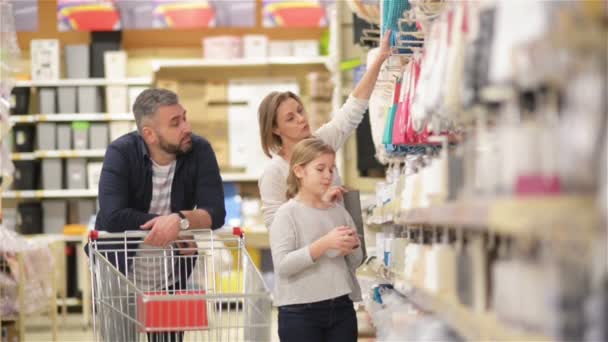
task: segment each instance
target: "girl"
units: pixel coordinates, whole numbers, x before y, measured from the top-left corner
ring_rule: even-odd
[[[262,203],[262,210],[266,227],[270,227],[276,211],[286,200],[286,182],[291,158],[294,146],[303,139],[310,138],[312,134],[308,123],[307,114],[299,97],[291,92],[272,92],[265,97],[261,103],[258,110],[261,141],[264,153],[271,159],[259,180],[259,186]],[[390,31],[387,31],[380,47],[378,55],[345,103],[332,120],[318,129],[313,135],[322,140],[335,150],[340,149],[348,137],[352,134],[363,118],[368,106],[368,102],[383,63],[390,55]],[[339,185],[340,180],[336,172],[332,180],[333,186],[326,196],[326,200],[341,199],[342,189]]]
[[[278,322],[280,341],[357,341],[357,320],[352,301],[361,301],[361,293],[355,274],[355,269],[362,261],[362,251],[352,218],[342,206],[323,200],[323,196],[331,185],[335,170],[335,151],[320,139],[305,139],[297,144],[293,150],[287,182],[287,196],[289,200],[278,209],[270,230],[270,244],[276,276],[274,304],[279,307]]]

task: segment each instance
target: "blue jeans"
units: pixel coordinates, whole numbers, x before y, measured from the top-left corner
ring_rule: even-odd
[[[353,303],[347,295],[319,302],[280,306],[278,313],[278,331],[281,342],[296,342],[300,341],[305,342],[316,341],[320,342],[349,341],[357,342],[357,320],[354,308]]]

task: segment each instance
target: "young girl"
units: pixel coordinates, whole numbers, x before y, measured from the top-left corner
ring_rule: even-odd
[[[354,271],[362,261],[362,252],[353,220],[341,205],[322,200],[323,195],[331,185],[335,166],[335,151],[320,139],[304,139],[295,146],[291,159],[287,185],[287,196],[289,200],[279,208],[270,229],[270,243],[275,271],[275,283],[274,304],[279,307],[278,322],[280,340],[285,341],[357,341],[357,320],[352,301],[361,301],[361,293]]]

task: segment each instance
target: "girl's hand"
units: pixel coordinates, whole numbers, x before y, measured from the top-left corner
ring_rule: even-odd
[[[340,186],[331,186],[325,193],[322,198],[323,201],[327,203],[334,203],[342,200],[343,196],[343,193],[347,192],[347,191],[344,187]]]
[[[338,250],[340,255],[344,256],[352,252],[352,250],[360,243],[355,232],[353,235],[353,229],[349,227],[345,226],[340,226],[327,233],[323,238],[326,245],[327,250],[331,249]]]

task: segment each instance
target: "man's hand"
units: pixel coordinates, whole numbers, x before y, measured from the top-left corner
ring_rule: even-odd
[[[151,230],[144,242],[146,244],[159,247],[165,247],[174,241],[175,241],[179,234],[180,230],[180,217],[176,214],[169,214],[171,215],[160,216],[153,218],[144,224],[139,228],[146,230]]]

